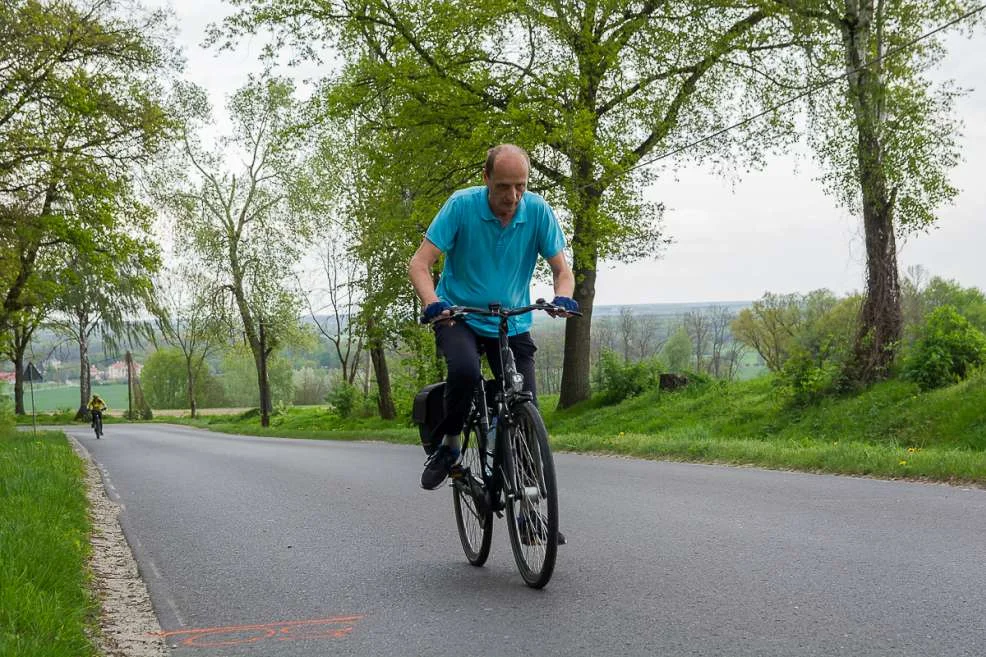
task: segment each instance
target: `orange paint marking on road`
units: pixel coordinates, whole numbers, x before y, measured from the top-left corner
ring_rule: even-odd
[[[314,639],[343,638],[353,631],[353,624],[364,618],[363,614],[301,621],[283,621],[274,623],[165,631],[154,634],[168,640],[177,640],[182,645],[188,647],[219,647],[249,644],[272,639],[284,641]]]

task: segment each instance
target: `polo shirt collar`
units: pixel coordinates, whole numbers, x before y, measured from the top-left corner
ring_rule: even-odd
[[[511,222],[508,226],[516,223],[518,224],[527,222],[527,215],[524,211],[527,199],[527,192],[525,192],[520,201]],[[494,215],[490,207],[488,197],[488,189],[483,193],[483,201],[484,211],[481,218],[488,221],[493,221],[500,222],[499,218]]]

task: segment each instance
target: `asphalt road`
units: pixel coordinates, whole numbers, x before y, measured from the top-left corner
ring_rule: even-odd
[[[169,426],[109,424],[103,441],[82,429],[71,430],[100,466],[112,497],[125,506],[120,518],[175,656],[476,655],[669,655],[778,656],[845,655],[982,657],[986,652],[986,491],[934,485],[563,454],[556,456],[561,492],[562,527],[570,541],[560,551],[554,578],[543,592],[526,588],[515,569],[502,520],[496,520],[493,553],[485,568],[469,567],[458,545],[448,488],[428,493],[417,488],[424,453],[414,446],[240,437]]]

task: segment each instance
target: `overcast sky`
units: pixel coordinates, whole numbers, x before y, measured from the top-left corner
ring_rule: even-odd
[[[647,195],[666,205],[665,229],[674,242],[661,259],[602,268],[597,280],[597,305],[648,303],[755,300],[766,291],[786,293],[828,288],[839,294],[860,290],[864,282],[864,254],[860,220],[839,209],[814,178],[819,171],[804,148],[771,160],[764,170],[748,174],[735,184],[695,165],[659,179]],[[930,233],[909,236],[900,246],[899,262],[902,274],[909,265],[923,265],[929,272],[986,290],[986,109],[986,29],[980,28],[971,39],[951,33],[946,40],[950,51],[936,77],[952,79],[971,92],[958,100],[956,112],[965,125],[959,143],[963,161],[952,173],[951,180],[961,191],[953,206],[940,209],[940,221]],[[224,108],[225,97],[245,82],[248,72],[261,70],[257,59],[264,40],[259,37],[244,42],[236,53],[218,53],[200,47],[206,26],[230,12],[220,0],[170,0],[164,4],[174,9],[180,30],[179,40],[187,60],[185,76],[208,90],[218,117]],[[294,73],[299,77],[318,77],[328,72],[310,68]],[[536,285],[535,294],[550,297],[549,286]]]

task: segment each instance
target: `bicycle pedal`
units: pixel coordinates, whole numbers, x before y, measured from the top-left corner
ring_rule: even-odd
[[[466,468],[463,468],[461,465],[457,464],[452,466],[449,476],[453,479],[458,479],[463,477],[467,472]]]

